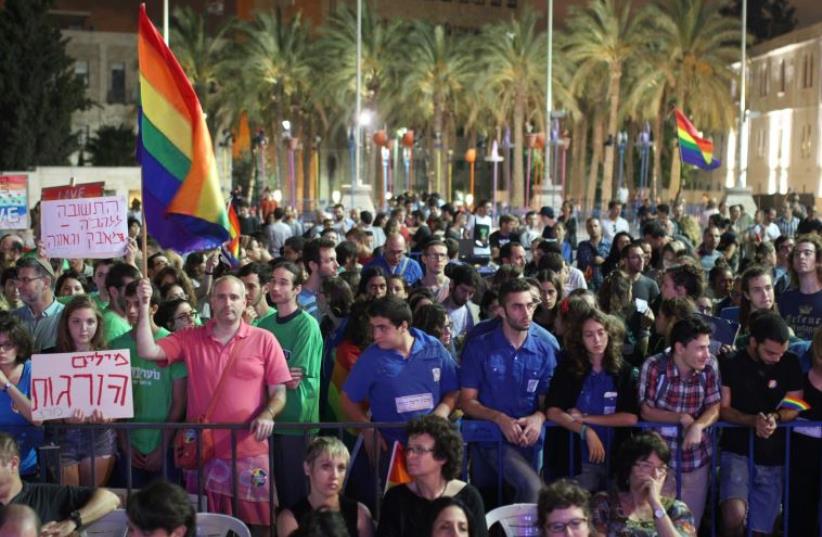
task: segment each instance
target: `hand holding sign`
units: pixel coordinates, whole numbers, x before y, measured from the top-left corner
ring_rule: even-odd
[[[41,236],[45,244],[45,253],[47,257],[71,258],[104,258],[119,257],[126,254],[128,243],[126,208],[125,198],[118,196],[72,199],[41,202]]]

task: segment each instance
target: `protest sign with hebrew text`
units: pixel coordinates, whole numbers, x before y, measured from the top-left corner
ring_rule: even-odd
[[[82,409],[87,417],[95,410],[101,410],[105,418],[132,418],[134,414],[132,392],[130,354],[128,349],[50,354],[36,354],[32,356],[31,402],[33,419],[43,421],[70,417],[76,408]]]
[[[110,258],[124,255],[128,244],[126,199],[121,196],[55,200],[41,202],[41,235],[47,257],[66,258]]]

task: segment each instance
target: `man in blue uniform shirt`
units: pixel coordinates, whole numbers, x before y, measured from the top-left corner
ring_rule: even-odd
[[[535,503],[542,484],[538,471],[534,464],[536,444],[540,436],[545,417],[541,409],[556,362],[554,345],[532,323],[533,314],[539,301],[529,283],[521,278],[506,282],[501,288],[499,299],[503,321],[500,326],[471,340],[465,347],[462,356],[460,406],[468,417],[493,422],[499,427],[506,441],[503,445],[504,478],[515,490],[515,502]],[[495,467],[498,456],[496,444],[479,446],[477,451],[489,467]]]

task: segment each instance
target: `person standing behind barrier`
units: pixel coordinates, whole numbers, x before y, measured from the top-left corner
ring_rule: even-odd
[[[193,537],[197,536],[196,525],[196,514],[187,493],[180,487],[166,481],[155,481],[142,489],[132,492],[128,499],[126,510],[128,518],[128,535],[159,537]]]
[[[671,424],[659,431],[671,450],[673,470],[678,464],[678,452],[682,449],[681,488],[681,497],[693,514],[696,526],[699,527],[705,507],[709,480],[711,456],[711,440],[708,428],[718,420],[721,399],[719,371],[717,361],[710,353],[709,347],[712,330],[710,325],[697,315],[690,315],[672,326],[669,336],[670,349],[647,359],[642,368],[639,393],[641,416],[644,420]],[[667,475],[662,493],[676,497],[678,476],[676,470]],[[678,426],[682,426],[683,440],[680,444]]]
[[[515,488],[515,501],[535,503],[543,482],[533,464],[536,455],[535,447],[540,437],[545,416],[542,410],[546,393],[556,365],[555,350],[550,340],[539,335],[537,325],[531,320],[539,301],[537,293],[524,278],[507,281],[500,289],[501,325],[489,332],[471,339],[462,352],[460,406],[468,417],[493,422],[498,426],[505,440],[502,444],[505,480]],[[492,475],[498,459],[498,448],[496,444],[489,446],[476,446],[484,465],[485,477]]]
[[[301,469],[310,481],[310,493],[280,512],[277,518],[277,536],[288,537],[294,533],[313,512],[326,511],[339,513],[344,521],[349,537],[371,537],[374,533],[373,521],[370,512],[366,506],[342,495],[342,489],[346,476],[350,459],[349,452],[343,443],[335,437],[319,436],[312,440],[307,449]]]
[[[721,445],[720,478],[720,502],[723,524],[723,533],[726,537],[743,535],[746,517],[754,534],[768,534],[772,531],[782,498],[785,445],[785,430],[776,428],[778,423],[795,420],[799,412],[788,408],[778,408],[784,396],[802,398],[802,375],[798,358],[787,351],[790,331],[784,320],[776,313],[761,313],[750,323],[751,335],[747,346],[720,364],[722,378],[720,419],[746,427],[723,430]],[[749,454],[749,434],[754,434],[754,454]],[[749,456],[754,458],[754,475],[749,475]]]
[[[576,480],[589,491],[597,491],[605,488],[608,476],[604,462],[611,446],[612,432],[609,427],[627,427],[637,424],[638,406],[636,396],[636,371],[622,360],[621,352],[624,330],[619,319],[592,308],[581,317],[575,329],[565,335],[566,359],[560,362],[551,381],[546,403],[546,418],[581,437],[581,465],[575,464],[577,471]],[[567,433],[561,432],[563,441],[567,439]],[[549,442],[554,450],[557,444]]]
[[[282,347],[292,378],[286,385],[287,391],[286,404],[279,417],[280,422],[295,423],[315,423],[319,421],[319,390],[323,343],[318,323],[313,316],[302,310],[297,302],[303,280],[302,270],[294,263],[283,260],[275,263],[269,284],[269,297],[277,309],[276,314],[263,320],[259,326],[273,334]],[[281,504],[287,506],[291,505],[307,493],[304,474],[300,466],[310,437],[317,430],[281,429],[272,438],[275,460],[274,472]]]
[[[188,384],[187,421],[194,421],[202,417],[209,406],[223,374],[227,375],[221,396],[210,418],[211,422],[250,423],[250,432],[236,431],[237,449],[237,487],[243,499],[237,498],[238,512],[233,511],[232,457],[231,434],[227,431],[214,430],[214,458],[206,462],[202,470],[210,507],[216,511],[236,515],[249,524],[267,526],[271,524],[272,507],[269,502],[269,464],[267,439],[272,433],[275,419],[286,404],[286,382],[292,380],[282,350],[272,333],[250,326],[241,319],[246,305],[245,288],[242,281],[233,276],[223,276],[214,283],[210,296],[212,318],[206,325],[179,331],[156,342],[151,334],[149,303],[152,290],[149,280],[142,280],[138,288],[141,306],[135,333],[138,354],[146,359],[160,362],[161,366],[185,361],[189,371]],[[234,361],[231,370],[226,371],[229,361]]]
[[[791,442],[789,531],[786,535],[822,535],[822,450],[822,426],[794,427]],[[803,399],[810,405],[810,409],[801,413],[799,419],[822,422],[822,326],[815,331],[811,350],[811,367],[804,376],[803,387]]]

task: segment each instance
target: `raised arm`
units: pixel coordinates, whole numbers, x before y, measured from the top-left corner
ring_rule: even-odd
[[[140,300],[140,305],[138,323],[134,330],[134,334],[136,342],[138,355],[143,358],[155,361],[160,361],[166,359],[166,355],[164,351],[155,341],[151,330],[150,313],[150,301],[152,293],[151,282],[147,279],[142,279],[137,289],[137,295]]]

